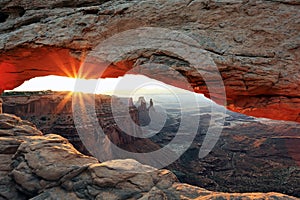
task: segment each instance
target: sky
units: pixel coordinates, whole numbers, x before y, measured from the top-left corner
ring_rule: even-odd
[[[65,77],[50,75],[51,76],[36,77],[25,82],[21,85],[12,91],[39,91],[43,90],[62,91],[68,91],[89,93],[104,94],[122,96],[129,96],[145,94],[183,94],[188,92],[188,91],[171,86],[164,83],[147,77],[142,75],[126,75],[123,77],[116,78],[96,79],[77,79]]]

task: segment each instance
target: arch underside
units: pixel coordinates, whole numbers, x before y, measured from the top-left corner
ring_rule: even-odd
[[[191,1],[189,5],[184,1],[170,2],[166,1],[158,2],[143,1],[126,3],[121,1],[102,3],[95,1],[80,1],[74,5],[54,4],[51,0],[45,5],[28,4],[24,1],[12,1],[1,4],[0,37],[0,92],[17,87],[25,81],[38,76],[54,75],[76,77],[80,66],[85,60],[87,54],[100,42],[122,31],[145,26],[160,27],[181,31],[196,40],[199,46],[199,51],[205,50],[211,57],[218,68],[224,83],[226,92],[226,106],[231,110],[258,117],[295,121],[300,122],[300,100],[299,27],[297,21],[300,17],[299,4],[279,1],[271,1],[253,4],[233,1],[225,3],[212,1],[208,3],[203,1]],[[178,56],[153,49],[133,52],[110,64],[101,75],[102,78],[122,76],[130,70],[139,65],[156,63],[178,72],[188,81],[194,92],[201,93],[208,97],[218,96],[209,92],[201,74],[197,73],[190,63]],[[162,67],[154,70],[150,68],[142,71],[145,75],[172,85],[186,89],[185,85],[168,70]],[[99,74],[91,70],[84,78],[98,78]],[[136,70],[129,73],[140,73]]]

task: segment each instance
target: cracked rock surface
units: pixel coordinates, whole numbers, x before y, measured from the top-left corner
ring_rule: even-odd
[[[44,136],[29,123],[15,116],[6,114],[0,114],[0,120],[1,124],[5,123],[10,124],[12,128],[19,126],[31,126],[35,131],[25,133],[21,132],[14,132],[14,136],[1,135],[0,140],[0,154],[1,158],[0,169],[0,199],[66,199],[172,199],[241,199],[245,198],[250,199],[297,199],[297,198],[273,192],[269,193],[222,193],[209,191],[201,188],[179,183],[175,175],[167,170],[158,170],[149,166],[143,165],[134,160],[129,159],[121,160],[116,160],[100,163],[93,157],[84,156],[74,149],[72,145],[63,137],[53,134]],[[0,131],[5,131],[10,130],[1,127]]]
[[[110,111],[110,97],[101,97],[96,102],[96,112],[102,114],[98,116],[99,124],[106,130],[110,140],[124,150],[139,153],[140,157],[135,157],[139,162],[153,166],[162,160],[155,156],[145,159],[144,153],[153,152],[170,144],[175,136],[180,137],[180,142],[169,147],[178,152],[181,156],[169,165],[165,167],[175,173],[179,181],[214,191],[231,192],[251,192],[255,191],[266,192],[278,192],[293,196],[300,197],[300,151],[299,147],[300,143],[300,123],[295,122],[281,121],[252,117],[228,111],[224,115],[222,106],[217,106],[215,112],[211,113],[211,104],[203,101],[199,110],[188,111],[191,118],[187,124],[182,124],[182,116],[175,110],[169,112],[169,117],[161,131],[150,138],[130,138],[128,134],[115,135],[118,131],[118,127],[114,125],[113,118]],[[85,148],[82,142],[82,135],[78,136],[78,128],[82,128],[86,134],[93,131],[87,123],[82,123],[75,128],[71,107],[66,104],[57,117],[56,109],[62,99],[66,100],[64,94],[32,95],[20,94],[3,97],[3,110],[8,113],[15,114],[34,123],[45,134],[54,133],[65,137],[77,150],[86,155],[92,155]],[[204,138],[209,135],[208,128],[216,129],[222,129],[222,133],[218,139],[218,141],[209,154],[203,158],[199,158],[199,151],[205,143]],[[189,148],[184,152],[180,150],[185,143],[187,134],[191,128],[191,121],[195,121],[194,115],[200,114],[200,118],[197,133]],[[113,159],[129,158],[119,154],[101,142],[101,137],[89,137],[89,146],[105,146],[105,152],[114,152]],[[131,112],[133,117],[137,116],[134,108]],[[168,153],[164,153],[163,159],[170,157]],[[125,104],[119,104],[119,108],[124,108]],[[42,111],[39,107],[48,107]],[[124,127],[128,121],[124,118]],[[104,154],[98,152],[98,156]],[[221,121],[224,116],[225,122]],[[53,104],[53,100],[58,103]]]
[[[194,0],[188,1],[180,0],[175,2],[170,0],[144,0],[140,1],[118,0],[105,1],[91,0],[70,1],[61,0],[49,1],[5,0],[0,2],[0,77],[0,91],[17,87],[25,81],[37,76],[53,75],[74,76],[86,54],[96,47],[99,43],[116,34],[126,30],[142,27],[158,27],[182,32],[196,41],[196,45],[181,48],[181,52],[187,52],[193,47],[199,52],[204,50],[206,55],[211,57],[218,68],[225,85],[227,105],[229,109],[254,116],[295,121],[300,121],[300,99],[299,94],[300,80],[299,49],[300,39],[299,35],[300,3],[296,0],[240,1]],[[156,68],[150,67],[145,71],[145,75],[179,87],[183,87],[174,74],[174,70],[186,77],[195,92],[203,93],[207,96],[216,95],[213,91],[208,91],[202,76],[195,72],[195,66],[179,56],[155,49],[142,49],[137,52],[130,52],[112,63],[101,77],[115,77],[122,76],[133,67],[141,64],[145,66],[150,63],[161,64],[173,70],[166,70],[162,67]],[[151,45],[153,39],[160,39],[145,37],[143,42]],[[135,40],[136,34],[132,36],[123,40]]]

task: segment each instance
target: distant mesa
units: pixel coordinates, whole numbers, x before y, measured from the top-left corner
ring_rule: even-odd
[[[175,173],[180,181],[209,189],[229,192],[260,191],[265,192],[276,191],[299,197],[300,191],[295,185],[300,185],[299,166],[299,123],[252,118],[228,111],[225,119],[227,123],[218,142],[210,154],[202,159],[198,159],[198,153],[211,118],[209,106],[201,109],[201,118],[197,135],[191,146],[180,158],[167,168]],[[144,153],[155,151],[169,144],[176,135],[184,141],[186,137],[185,132],[189,127],[183,127],[182,131],[178,132],[181,121],[179,115],[171,115],[172,119],[168,118],[161,131],[155,135],[147,138],[135,138],[145,129],[152,131],[160,122],[165,122],[164,113],[155,102],[141,97],[135,105],[132,99],[116,99],[117,108],[129,108],[130,116],[120,118],[130,131],[137,135],[128,135],[117,126],[112,115],[111,103],[112,97],[103,95],[95,95],[96,112],[99,123],[111,142],[123,149],[131,152]],[[88,151],[84,147],[76,131],[71,108],[71,99],[65,99],[65,93],[55,92],[50,95],[41,95],[37,94],[29,96],[3,96],[3,112],[19,113],[19,116],[34,123],[44,134],[55,133],[67,138],[79,151],[88,155]],[[2,123],[1,134],[22,134],[31,128],[27,126],[9,130],[12,126],[7,123]],[[134,126],[127,122],[132,121],[138,125],[141,115],[138,109],[150,120],[149,125],[141,126]],[[103,137],[88,137],[90,144],[103,141]],[[94,129],[83,122],[80,127],[88,133]],[[60,103],[64,100],[65,105],[58,114],[53,111]],[[213,126],[224,126],[224,123],[214,122]],[[183,148],[179,145],[175,145],[175,150]],[[46,136],[50,139],[54,136]],[[23,177],[27,177],[25,171]],[[173,111],[167,110],[168,114]]]
[[[47,91],[19,92],[12,91],[3,93],[2,95],[3,103],[3,112],[8,113],[15,114],[26,120],[30,121],[36,125],[38,129],[42,130],[42,132],[46,134],[55,133],[59,134],[66,138],[81,152],[90,156],[90,153],[83,144],[78,134],[74,124],[72,104],[72,97],[69,92],[59,92],[48,90]],[[115,145],[121,145],[131,143],[134,137],[124,134],[116,125],[112,117],[111,102],[112,98],[107,95],[95,94],[95,108],[98,121],[103,130]],[[131,107],[129,113],[129,118],[137,124],[139,124],[137,108],[135,107]],[[89,94],[85,94],[81,97],[87,101],[87,105],[81,105],[83,110],[85,109],[89,109]],[[125,123],[128,130],[139,132],[135,128],[129,125],[129,123]],[[88,132],[91,128],[82,122],[81,126]],[[117,106],[125,106],[125,104],[118,103]],[[122,119],[125,122],[129,119]]]
[[[45,90],[41,91],[10,91],[2,93],[1,96],[24,96],[39,95],[45,95],[54,94],[55,92],[51,90]]]

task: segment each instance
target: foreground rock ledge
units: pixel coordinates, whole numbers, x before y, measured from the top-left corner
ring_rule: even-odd
[[[179,183],[175,175],[167,170],[158,170],[149,166],[143,165],[134,160],[129,159],[123,160],[116,160],[100,163],[95,158],[86,156],[81,154],[64,138],[58,135],[52,134],[44,136],[32,124],[13,115],[1,114],[0,121],[0,199],[18,200],[27,199],[43,200],[46,199],[116,199],[173,199],[271,199],[297,199],[297,198],[277,193],[226,193],[214,192],[190,185]]]
[[[6,0],[0,3],[0,78],[0,94],[3,90],[15,88],[25,81],[34,77],[49,75],[75,76],[81,63],[88,52],[105,39],[123,31],[140,27],[160,27],[183,32],[197,41],[197,47],[199,51],[205,50],[213,59],[219,70],[226,88],[227,104],[229,109],[258,117],[296,121],[300,122],[300,96],[299,33],[300,3],[296,0],[240,1],[231,0],[221,1],[213,0],[209,1],[205,0],[191,1],[179,0],[175,2],[170,0],[135,0],[131,1],[123,0],[81,0],[77,1],[63,0],[48,1]],[[137,52],[131,52],[113,63],[105,72],[102,77],[116,77],[124,75],[127,71],[140,64],[162,64],[182,74],[188,80],[195,91],[210,96],[208,92],[202,77],[196,73],[192,65],[178,56],[165,52],[154,50],[144,49]],[[172,71],[162,68],[156,69],[150,68],[146,75],[173,85],[181,87],[179,80],[174,79]],[[137,34],[132,34],[134,40]],[[180,50],[185,52],[188,48]]]

